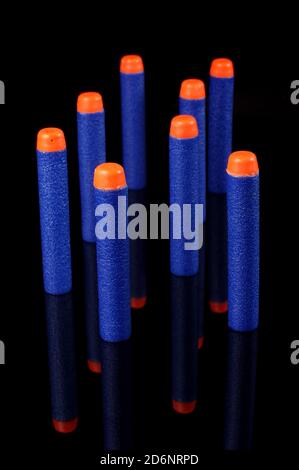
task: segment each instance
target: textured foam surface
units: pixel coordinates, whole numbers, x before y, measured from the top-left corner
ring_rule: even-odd
[[[95,242],[95,235],[94,230],[95,224],[94,207],[93,177],[96,166],[106,161],[105,140],[105,116],[104,111],[95,113],[77,113],[78,139],[79,176],[80,180],[81,209],[82,231],[82,236],[85,241],[90,242]]]
[[[133,240],[130,239],[130,280],[131,298],[142,298],[146,296],[146,240],[138,238],[139,239]],[[137,191],[129,190],[129,204],[141,204],[145,205],[146,201],[145,190],[141,190]]]
[[[170,204],[179,204],[181,208],[181,215],[183,212],[183,204],[199,204],[199,186],[198,182],[199,166],[199,141],[198,137],[187,139],[180,139],[169,137],[169,162]],[[185,242],[188,241],[183,235],[183,217],[181,217],[181,229],[182,239],[173,239],[173,217],[170,213],[170,265],[171,273],[180,276],[185,276],[197,274],[199,267],[199,259],[198,250],[185,250]],[[194,206],[192,206],[191,215],[191,227],[194,232],[195,227]]]
[[[207,199],[208,203],[207,243],[208,269],[208,300],[214,302],[227,302],[227,207],[226,194],[216,194],[208,193]]]
[[[132,375],[131,366],[132,362],[131,355],[131,340],[117,343],[102,342],[102,391],[104,438],[104,446],[105,450],[125,450],[132,448]]]
[[[228,219],[228,291],[229,313],[228,320],[230,328],[237,331],[249,331],[257,328],[259,319],[259,177],[234,177],[227,175],[228,185],[227,201]]]
[[[145,120],[145,103],[144,80],[144,73],[130,74],[120,73],[121,89],[121,103],[122,125],[122,141],[123,163],[127,182],[129,189],[137,190],[145,188],[146,184],[146,153]]]
[[[76,370],[74,335],[72,293],[58,296],[45,294],[45,299],[48,345],[48,358],[50,377],[51,398],[52,410],[52,418],[59,421],[68,421],[72,420],[78,416],[77,395]]]
[[[232,150],[232,133],[233,111],[233,100],[234,78],[220,78],[210,77],[208,109],[208,191],[214,193],[226,193],[226,169],[228,158]]]
[[[95,243],[88,243],[84,242],[83,245],[84,279],[84,295],[85,317],[85,321],[87,341],[87,356],[88,360],[99,362],[101,361],[101,359],[99,329],[98,303],[97,286],[97,272],[96,251],[96,247]]]
[[[171,275],[171,307],[172,329],[172,399],[181,402],[190,402],[197,399],[197,332],[198,310],[198,276],[182,277]]]
[[[63,294],[69,292],[72,287],[71,253],[70,240],[69,213],[68,183],[67,164],[67,156],[66,151],[45,153],[37,151],[37,157],[38,179],[39,195],[41,236],[44,286],[45,291],[51,294]]]
[[[116,235],[115,239],[96,240],[97,250],[98,297],[99,301],[100,330],[100,334],[103,340],[110,341],[121,341],[129,338],[131,333],[130,296],[130,286],[129,247],[129,240],[127,236],[125,239],[118,239],[117,235],[118,219],[118,196],[125,196],[128,204],[128,188],[127,187],[113,191],[102,191],[95,189],[95,199],[96,205],[101,204],[111,204],[115,209],[115,222]]]
[[[179,110],[180,114],[191,115],[195,117],[197,122],[199,133],[199,171],[198,175],[199,193],[199,199],[200,203],[204,205],[204,213],[203,222],[206,218],[206,122],[205,107],[206,99],[195,100],[191,100],[182,98],[179,98]]]
[[[228,331],[228,349],[226,382],[225,405],[224,436],[224,449],[231,450],[252,449],[253,437],[255,406],[256,378],[257,354],[258,337],[257,331],[247,333],[243,333],[232,331]]]

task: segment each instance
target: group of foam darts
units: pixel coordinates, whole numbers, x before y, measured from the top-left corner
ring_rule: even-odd
[[[210,310],[215,313],[225,313],[228,309],[228,323],[230,328],[237,331],[250,331],[258,327],[259,307],[259,172],[256,156],[250,151],[232,152],[234,72],[232,60],[222,58],[213,60],[210,70],[209,88],[207,99],[204,82],[195,78],[184,80],[181,85],[178,107],[180,113],[171,120],[169,142],[169,176],[170,204],[203,204],[203,224],[207,226],[204,243],[207,253],[208,276],[207,283]],[[116,342],[128,339],[131,334],[131,308],[143,308],[146,302],[145,288],[137,289],[130,281],[130,244],[128,238],[116,239],[98,239],[95,235],[96,218],[95,209],[99,204],[112,204],[115,210],[117,224],[117,200],[120,195],[128,198],[129,192],[146,190],[147,175],[144,69],[142,58],[133,54],[121,58],[120,71],[122,132],[122,165],[106,162],[105,113],[101,95],[96,92],[81,93],[77,100],[78,152],[81,204],[82,235],[84,242],[96,244],[97,258],[99,332],[103,341]],[[44,288],[46,293],[59,296],[72,291],[72,277],[66,142],[62,129],[47,128],[39,131],[37,141],[37,159]],[[177,276],[192,276],[198,274],[200,261],[198,251],[184,250],[184,240],[170,236],[170,272]],[[138,269],[146,269],[141,262]]]

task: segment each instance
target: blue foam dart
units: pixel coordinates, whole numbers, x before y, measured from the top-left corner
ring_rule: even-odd
[[[229,310],[228,323],[230,328],[236,331],[250,331],[257,328],[259,321],[259,171],[256,157],[253,153],[245,151],[233,152],[229,159],[227,171],[228,231],[228,298]]]
[[[208,264],[209,304],[213,313],[223,313],[227,311],[227,237],[226,214],[226,169],[227,161],[232,149],[233,94],[234,88],[234,74],[233,63],[228,59],[222,58],[213,60],[211,65],[208,110],[208,241]]]
[[[196,79],[189,79],[183,81],[181,86],[179,102],[179,113],[185,115],[191,115],[196,118],[199,132],[199,172],[198,176],[199,192],[199,200],[202,205],[203,203],[203,221],[206,221],[206,110],[205,87],[203,81]]]
[[[63,132],[59,129],[53,128],[42,129],[38,134],[37,143],[37,159],[40,217],[44,288],[47,293],[59,295],[69,292],[72,287],[71,252],[70,241],[69,212],[68,184],[67,163],[67,156],[65,140]]]
[[[193,412],[196,406],[197,398],[197,358],[198,328],[197,324],[198,318],[198,302],[199,298],[198,275],[185,277],[175,276],[171,275],[171,307],[172,329],[172,405],[174,410],[179,413],[185,414]]]
[[[95,234],[94,229],[95,225],[94,212],[94,204],[93,177],[96,166],[106,161],[105,138],[105,116],[101,94],[94,92],[87,92],[79,95],[77,105],[78,148],[80,188],[81,199],[82,239],[88,242],[95,242]]]
[[[131,332],[130,299],[129,240],[126,234],[127,222],[128,189],[126,182],[123,167],[115,163],[105,163],[96,167],[94,178],[96,213],[96,237],[99,313],[100,335],[103,340],[113,342],[129,339]],[[118,205],[122,206],[119,211]]]
[[[198,182],[199,168],[199,148],[198,129],[196,120],[193,116],[185,115],[179,115],[172,119],[169,140],[169,161],[170,195],[170,204],[176,204],[181,218],[181,224],[173,221],[178,221],[177,210],[172,211],[170,218],[170,267],[171,273],[180,276],[185,276],[197,274],[199,267],[199,259],[198,248],[187,250],[186,243],[192,243],[193,248],[195,248],[194,240],[187,239],[187,223],[183,228],[183,219],[188,220],[188,217],[183,216],[183,205],[188,204],[191,209],[191,230],[195,231],[195,204],[199,204],[199,186]],[[200,221],[199,219],[197,229],[198,229]]]
[[[120,68],[121,98],[122,133],[123,161],[127,182],[129,189],[137,190],[145,188],[147,175],[146,166],[146,147],[145,124],[145,102],[144,79],[144,72],[143,63],[141,57],[134,55],[129,55],[122,58]]]
[[[50,377],[52,417],[53,427],[59,432],[66,433],[74,431],[77,427],[78,421],[77,387],[76,374],[76,365],[74,335],[73,306],[72,293],[57,296],[46,294],[45,299],[47,328],[48,350],[48,358]]]

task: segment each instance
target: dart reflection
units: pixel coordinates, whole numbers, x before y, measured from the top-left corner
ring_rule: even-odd
[[[131,382],[132,378],[131,365],[131,340],[117,342],[101,342],[102,364],[103,409],[104,443],[105,450],[110,451],[114,451],[127,450],[132,448],[132,386]]]
[[[228,352],[227,377],[225,399],[224,449],[229,450],[246,450],[252,448],[253,440],[253,434],[255,403],[256,375],[257,353],[257,347],[258,331],[243,333],[237,332],[230,330],[228,333]]]
[[[130,239],[130,274],[131,296],[131,307],[135,309],[139,309],[144,307],[147,299],[146,284],[146,239],[137,238],[136,240]],[[134,204],[141,204],[146,207],[146,192],[143,188],[142,190],[129,190],[129,205],[132,210]]]
[[[52,419],[53,425],[56,431],[64,433],[72,432],[76,429],[78,421],[77,389],[76,374],[76,361],[75,354],[74,333],[73,302],[72,293],[61,295],[55,295],[45,294],[45,305],[47,328],[48,350],[48,360],[50,376]]]
[[[198,323],[198,301],[199,297],[198,286],[198,275],[194,276],[182,277],[171,275],[171,304],[172,326],[172,404],[173,408],[176,412],[185,414],[190,413],[195,410],[197,398],[197,361],[198,331],[197,327]]]
[[[87,348],[87,363],[89,368],[92,372],[99,373],[101,372],[101,360],[99,332],[98,317],[98,305],[97,282],[96,248],[96,244],[92,243],[83,242],[84,281],[84,298],[85,320],[85,324]]]

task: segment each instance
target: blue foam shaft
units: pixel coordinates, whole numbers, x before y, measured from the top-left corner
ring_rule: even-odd
[[[204,98],[200,99],[187,99],[180,97],[179,100],[179,113],[181,114],[194,116],[196,118],[199,134],[199,171],[198,176],[199,194],[199,198],[200,204],[203,204],[203,221],[207,220],[206,219],[206,101]]]
[[[123,163],[127,182],[129,189],[137,190],[145,188],[147,175],[146,164],[146,146],[145,123],[145,102],[144,79],[144,73],[124,73],[120,72],[121,94],[121,107],[122,129],[122,147]]]
[[[45,152],[37,151],[38,186],[39,191],[40,220],[43,268],[44,289],[48,293],[57,295],[66,293],[70,291],[72,287],[71,253],[70,238],[69,213],[68,179],[67,168],[67,155],[66,150],[54,152]]]
[[[65,422],[70,421],[78,417],[76,370],[75,348],[74,339],[74,329],[73,312],[72,293],[62,295],[45,295],[46,318],[48,347],[48,360],[50,376],[52,415],[53,420]]]
[[[96,243],[88,243],[84,242],[83,245],[84,279],[84,295],[85,317],[85,322],[87,341],[87,359],[99,363],[101,362],[100,340],[98,332],[99,331],[98,316],[98,304],[97,281]]]
[[[105,132],[105,115],[103,110],[102,112],[88,113],[77,112],[78,144],[79,171],[81,203],[81,213],[82,235],[84,241],[91,242],[95,242],[95,235],[94,230],[95,226],[94,209],[93,177],[96,166],[106,161]]]
[[[96,236],[97,258],[98,294],[99,311],[100,335],[103,340],[108,341],[120,341],[128,339],[131,333],[130,298],[130,288],[129,247],[129,240],[127,235],[125,239],[118,238],[118,196],[125,197],[126,212],[128,201],[128,189],[127,186],[116,190],[101,190],[94,188],[96,207],[100,204],[109,204],[114,208],[115,214],[115,221],[113,216],[111,216],[115,225],[115,239],[111,239],[107,238],[100,240]],[[96,217],[97,224],[102,219]]]
[[[237,177],[227,174],[227,181],[228,241],[228,296],[229,310],[228,323],[230,328],[237,331],[249,331],[257,328],[259,320],[259,176],[251,176]]]
[[[169,136],[169,165],[170,199],[170,204],[178,204],[181,209],[181,214],[183,214],[183,204],[192,204],[191,211],[191,220],[192,230],[194,230],[195,223],[195,204],[200,204],[200,193],[198,177],[199,173],[199,141],[198,137],[188,138],[176,138]],[[182,222],[181,225],[181,239],[175,239],[173,236],[173,217],[170,213],[170,267],[171,273],[180,276],[188,276],[196,274],[199,268],[199,259],[198,250],[185,250],[185,243],[189,241],[184,237]]]
[[[226,169],[228,158],[232,149],[232,134],[233,112],[233,102],[234,78],[221,78],[210,76],[209,96],[208,107],[208,191],[212,193],[226,193]]]
[[[198,285],[198,276],[182,277],[171,275],[171,307],[172,329],[172,400],[183,403],[189,403],[197,399],[197,350],[198,330],[197,326],[198,318],[198,296],[199,292]]]

